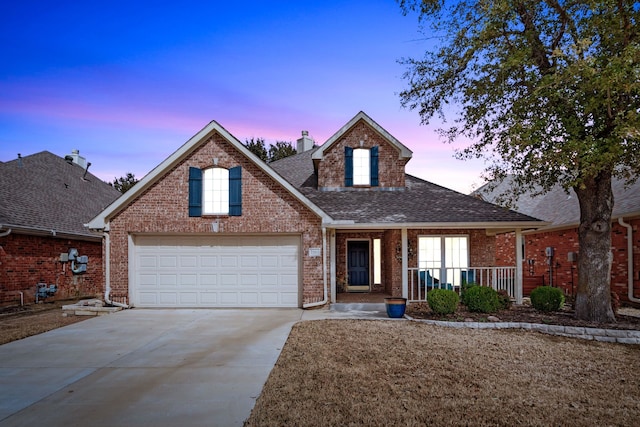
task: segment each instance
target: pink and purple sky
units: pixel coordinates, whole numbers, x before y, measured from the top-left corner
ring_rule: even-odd
[[[406,172],[466,194],[481,184],[482,161],[460,161],[453,158],[455,146],[443,143],[436,132],[437,125],[422,126],[417,112],[401,108],[398,93],[408,85],[402,77],[405,68],[396,61],[404,57],[420,57],[432,42],[419,32],[417,15],[404,16],[394,0],[205,2],[185,0],[178,2],[113,1],[104,3],[65,1],[50,2],[25,0],[5,3],[0,20],[0,53],[0,162],[46,150],[63,157],[76,148],[91,164],[90,171],[107,182],[132,171],[140,179],[213,119],[242,141],[252,137],[295,142],[304,129],[320,144],[362,110],[414,152]]]

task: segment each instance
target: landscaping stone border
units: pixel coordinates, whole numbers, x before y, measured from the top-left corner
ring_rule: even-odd
[[[475,329],[518,329],[529,330],[558,336],[605,342],[609,342],[625,344],[640,344],[640,330],[625,330],[568,326],[539,324],[531,323],[509,322],[459,322],[443,321],[424,319],[416,319],[408,315],[404,315],[407,319],[418,322],[440,326],[462,329],[464,328]]]

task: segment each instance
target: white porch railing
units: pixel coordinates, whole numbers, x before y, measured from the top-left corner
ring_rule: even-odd
[[[452,268],[409,268],[408,281],[408,298],[409,302],[415,302],[426,301],[426,292],[434,288],[447,289],[453,290],[459,293],[462,285],[468,283],[474,283],[481,286],[489,286],[496,290],[505,290],[512,298],[516,298],[516,267],[456,267]]]

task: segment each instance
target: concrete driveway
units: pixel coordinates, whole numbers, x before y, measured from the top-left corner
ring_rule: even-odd
[[[0,426],[183,426],[241,426],[249,414],[287,338],[293,324],[302,318],[303,311],[298,309],[228,309],[208,310],[136,309],[94,318],[40,335],[0,346]]]

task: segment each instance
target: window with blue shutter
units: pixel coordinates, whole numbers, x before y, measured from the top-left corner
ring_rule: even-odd
[[[241,168],[239,165],[238,167],[230,168],[229,171],[229,216],[242,216],[242,191]]]
[[[202,187],[202,170],[194,167],[189,167],[189,217],[198,217],[202,216],[202,196],[203,192]]]
[[[378,171],[378,155],[379,147],[375,146],[370,149],[370,186],[379,186]]]
[[[349,147],[345,147],[345,187],[349,187],[353,186],[353,148]]]

